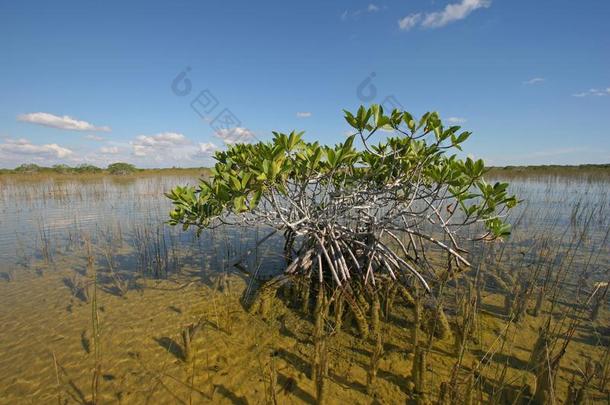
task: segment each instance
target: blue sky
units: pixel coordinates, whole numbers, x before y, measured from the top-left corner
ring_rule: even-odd
[[[104,1],[24,1],[0,2],[0,167],[13,167],[23,162],[105,165],[115,161],[129,161],[143,167],[210,165],[210,152],[236,140],[270,139],[270,131],[306,130],[306,138],[332,144],[343,139],[348,128],[342,117],[342,108],[355,109],[361,104],[397,102],[416,116],[432,110],[474,132],[464,150],[494,165],[610,163],[610,1],[443,0],[210,2],[194,1]]]

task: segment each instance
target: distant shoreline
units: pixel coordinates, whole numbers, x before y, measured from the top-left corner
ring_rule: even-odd
[[[81,177],[110,176],[119,177],[123,177],[147,175],[157,175],[161,174],[170,175],[192,175],[211,174],[211,169],[207,167],[177,168],[178,167],[168,168],[137,168],[133,167],[127,170],[123,170],[118,172],[114,172],[108,168],[104,169],[93,166],[70,167],[66,166],[56,167],[32,167],[32,165],[23,165],[13,169],[0,169],[0,176],[29,176],[38,177],[51,176],[72,177],[76,176]]]
[[[610,163],[603,164],[592,164],[570,165],[519,165],[497,166],[486,166],[493,170],[541,170],[558,169],[563,170],[565,169],[569,170],[580,169],[603,169],[610,170]]]
[[[90,176],[114,176],[123,177],[149,175],[191,175],[195,176],[210,175],[212,170],[210,167],[197,167],[181,168],[177,167],[167,168],[134,168],[132,172],[116,174],[108,170],[91,166],[87,167],[43,167],[27,168],[23,166],[13,169],[0,169],[0,176],[32,176],[39,177],[51,176],[55,177]],[[563,165],[538,165],[516,166],[490,166],[487,175],[492,176],[521,176],[571,175],[575,176],[588,175],[610,177],[610,163],[603,164]]]
[[[550,177],[577,178],[587,180],[595,180],[610,181],[610,164],[584,164],[582,165],[541,165],[519,166],[489,167],[488,177],[516,178],[523,177],[535,178],[542,177]]]

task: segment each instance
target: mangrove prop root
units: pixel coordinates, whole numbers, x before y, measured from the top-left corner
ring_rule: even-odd
[[[425,387],[426,380],[425,377],[427,356],[426,355],[426,350],[418,346],[415,350],[415,352],[412,369],[411,373],[414,386],[414,392],[416,395],[418,404],[426,404]]]
[[[181,332],[181,336],[183,345],[182,352],[183,350],[183,358],[186,362],[190,362],[192,358],[192,353],[193,353],[191,344],[193,339],[196,334],[201,328],[203,325],[203,320],[198,321],[200,322],[190,324],[183,328]]]
[[[415,307],[416,303],[415,300],[411,294],[405,287],[401,285],[397,285],[396,289],[398,293],[408,307]]]
[[[536,390],[534,396],[534,403],[545,404],[554,403],[555,382],[561,358],[561,354],[552,359],[545,358],[543,361],[545,363],[537,369],[536,376]]]
[[[326,387],[325,381],[328,375],[328,356],[326,344],[326,339],[324,327],[325,321],[328,315],[329,304],[324,289],[323,284],[320,284],[318,291],[315,310],[315,321],[313,333],[314,345],[314,352],[311,367],[311,377],[315,384],[316,390],[317,403],[324,403],[326,391]]]
[[[302,304],[301,311],[305,314],[309,314],[310,294],[310,282],[309,278],[305,277],[303,277],[302,284],[301,282],[302,288],[301,298]]]
[[[417,300],[414,300],[413,311],[414,309],[414,327],[413,325],[411,340],[412,338],[412,350],[415,352],[419,344],[419,331],[421,327],[422,320],[421,307],[421,297],[418,291],[416,291]]]
[[[248,311],[252,314],[259,314],[264,319],[268,319],[270,314],[273,302],[278,289],[287,282],[288,282],[291,276],[285,275],[280,275],[264,283],[258,290],[249,307]],[[247,297],[244,297],[244,301],[247,301]]]
[[[452,336],[451,329],[447,318],[442,307],[435,308],[433,307],[425,307],[423,313],[423,321],[421,324],[422,329],[429,334],[433,333],[435,337],[442,340]]]
[[[365,294],[361,293],[356,293],[358,294],[355,294],[356,299],[359,306],[363,311],[365,313],[367,313],[368,312],[370,308],[368,303],[365,297]]]
[[[367,339],[369,335],[369,326],[366,318],[365,313],[361,307],[353,300],[349,302],[350,306],[351,313],[356,322],[360,336],[364,339]]]
[[[549,343],[549,338],[546,329],[542,328],[539,331],[539,335],[535,343],[532,351],[530,357],[528,364],[528,369],[535,370],[541,367],[545,367],[546,352],[546,348]]]
[[[345,300],[343,291],[339,291],[339,294],[336,299],[334,305],[335,328],[335,331],[338,332],[341,330],[343,322],[344,304]]]
[[[450,404],[449,391],[449,384],[445,381],[440,384],[439,393],[439,398],[438,405],[446,405]]]
[[[373,394],[375,390],[376,379],[380,361],[383,354],[383,349],[382,334],[379,329],[375,334],[375,345],[373,350],[371,354],[371,363],[370,368],[367,375],[367,391],[369,394]]]
[[[189,329],[188,327],[182,330],[183,351],[184,359],[184,360],[188,362],[191,360],[192,353],[191,346],[191,338]]]
[[[317,404],[324,404],[326,401],[327,391],[326,380],[328,376],[328,353],[326,349],[326,342],[322,341],[320,344],[320,362],[318,366],[317,378],[316,383],[316,400]]]
[[[541,311],[544,302],[545,296],[545,290],[543,286],[539,287],[535,305],[533,310],[532,313],[533,316],[538,317]]]
[[[397,283],[390,283],[387,289],[384,306],[384,318],[385,320],[389,320],[390,318],[393,305],[397,292],[398,287]]]
[[[375,291],[372,294],[372,302],[370,312],[371,310],[371,331],[375,340],[380,331],[380,304],[378,295]]]

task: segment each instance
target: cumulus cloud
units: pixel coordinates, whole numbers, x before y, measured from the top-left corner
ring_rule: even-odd
[[[296,115],[299,118],[308,118],[312,116],[312,113],[310,112],[297,112]]]
[[[73,153],[73,151],[67,148],[59,146],[58,144],[32,144],[28,139],[7,139],[5,142],[0,144],[0,152],[11,154],[13,158],[16,158],[15,154],[22,157],[24,156],[28,156],[38,160],[52,158],[65,158],[70,157]]]
[[[448,123],[456,125],[465,123],[467,121],[465,118],[461,117],[448,117],[446,120]]]
[[[160,147],[167,146],[180,145],[191,143],[184,135],[180,133],[170,132],[164,132],[154,135],[140,135],[136,138],[138,144],[149,146],[162,146]]]
[[[256,137],[254,133],[248,129],[243,127],[234,127],[236,128],[224,129],[218,130],[215,135],[219,138],[223,140],[226,145],[230,145],[238,143],[248,143],[253,141]]]
[[[418,25],[425,28],[440,28],[452,22],[464,19],[474,11],[481,8],[488,8],[491,4],[491,0],[462,0],[458,3],[447,4],[443,10],[423,14],[421,13],[413,13],[397,21],[401,30],[409,30]]]
[[[201,164],[201,160],[209,159],[218,148],[214,143],[208,142],[195,143],[182,134],[174,132],[164,132],[153,135],[139,135],[130,143],[132,150],[132,158],[135,159],[137,164],[150,166],[152,161],[156,166],[172,166],[179,165],[186,166],[196,164]]]
[[[586,91],[573,94],[574,97],[579,97],[596,96],[600,97],[601,96],[606,96],[610,95],[610,87],[603,89],[592,88]]]
[[[114,146],[110,146],[106,147],[101,147],[100,149],[100,153],[105,154],[117,154],[121,151],[120,150],[118,147]]]
[[[546,80],[543,78],[539,77],[535,77],[533,78],[523,82],[524,84],[529,85],[533,85],[542,83]]]
[[[219,148],[214,144],[212,143],[200,143],[199,146],[199,152],[203,154],[208,154],[212,153]]]
[[[107,132],[111,131],[111,128],[107,126],[96,126],[88,122],[76,119],[66,115],[62,116],[58,116],[53,114],[41,112],[22,114],[16,117],[18,121],[26,122],[49,127],[66,130],[79,131],[96,131]]]
[[[219,149],[218,146],[213,143],[209,142],[205,143],[199,143],[196,148],[193,152],[191,156],[193,159],[209,158]]]
[[[133,150],[133,155],[141,157],[154,155],[158,155],[163,151],[174,149],[180,146],[187,145],[191,143],[183,134],[172,132],[165,132],[153,135],[138,135],[135,140],[131,142]]]

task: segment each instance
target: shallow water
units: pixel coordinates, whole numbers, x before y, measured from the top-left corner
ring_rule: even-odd
[[[81,181],[77,177],[28,181],[12,176],[0,177],[0,388],[0,403],[42,403],[62,401],[84,403],[92,399],[91,381],[95,364],[101,364],[99,403],[266,403],[270,364],[276,361],[278,389],[281,403],[314,402],[316,390],[306,371],[311,351],[310,322],[287,304],[276,308],[272,319],[265,321],[246,312],[238,300],[244,290],[254,288],[256,282],[231,268],[231,259],[242,255],[267,233],[267,229],[221,228],[204,232],[201,237],[164,224],[171,205],[162,194],[177,184],[196,183],[197,177],[148,175],[130,178],[100,176]],[[570,265],[572,273],[587,268],[591,283],[607,280],[610,255],[604,236],[610,224],[609,183],[536,178],[511,181],[511,189],[524,201],[509,217],[516,230],[507,242],[493,246],[496,251],[506,250],[509,266],[526,268],[537,262],[540,253],[530,249],[541,237],[566,248],[578,233],[587,230]],[[371,403],[372,398],[365,388],[369,346],[349,333],[333,335],[331,370],[331,402]],[[408,395],[407,377],[412,357],[404,347],[409,335],[410,314],[403,307],[387,325],[386,353],[381,361],[377,398],[383,402],[404,402]],[[263,279],[282,268],[281,245],[284,241],[278,235],[252,254],[246,265]],[[206,325],[196,339],[198,358],[192,363],[184,363],[180,349],[180,329],[204,316]],[[598,345],[591,338],[589,329],[584,328],[564,363],[567,370],[575,370],[582,356],[591,357]],[[431,368],[439,381],[446,376],[455,360],[441,353],[451,352],[451,342],[439,342]],[[489,346],[506,326],[497,315],[484,315],[482,339]],[[100,358],[96,362],[92,347],[92,291],[97,293],[96,309],[100,322]],[[97,285],[89,287],[88,297],[74,291],[75,282],[90,283],[92,275],[87,265],[87,240],[91,241]],[[527,361],[528,348],[516,346],[511,353],[515,377],[520,364]],[[518,336],[534,341],[538,321],[529,318]],[[485,297],[490,314],[501,305],[501,296],[492,292]],[[572,371],[561,377],[559,389],[564,394]],[[115,276],[122,281],[127,293],[121,294]],[[228,279],[228,287],[220,294],[217,287]],[[560,263],[563,250],[558,248],[555,262]],[[610,319],[606,313],[599,322],[607,325]]]
[[[214,267],[224,269],[223,260],[238,254],[252,246],[262,229],[224,229],[213,232],[206,232],[198,239],[192,229],[184,233],[179,227],[171,227],[166,224],[172,203],[163,195],[176,185],[196,184],[199,178],[192,176],[147,176],[136,177],[99,176],[82,180],[77,177],[55,179],[51,178],[36,182],[19,180],[9,177],[0,180],[0,263],[0,271],[8,271],[33,260],[45,259],[52,261],[53,255],[72,250],[85,235],[95,243],[102,244],[104,240],[120,239],[120,243],[133,248],[130,256],[123,250],[123,259],[133,264],[137,261],[135,250],[143,244],[157,244],[152,248],[192,253],[190,259],[201,259],[198,264],[209,266],[212,259]],[[266,270],[272,269],[275,262],[273,255],[270,260],[266,260]]]
[[[102,233],[111,231],[123,233],[127,238],[133,237],[134,230],[139,226],[160,227],[167,219],[171,204],[164,194],[177,184],[197,184],[198,178],[194,176],[148,176],[124,178],[113,176],[101,176],[80,180],[76,177],[55,179],[51,178],[40,181],[24,181],[6,176],[0,180],[0,268],[5,270],[19,261],[16,253],[40,251],[45,239],[57,249],[79,235],[87,233],[96,238]],[[581,211],[597,208],[600,213],[608,213],[610,208],[610,182],[581,182],[553,177],[546,179],[511,179],[511,191],[524,201],[511,213],[510,221],[514,223],[520,218],[517,231],[532,229],[536,230],[552,224],[562,228],[571,226],[572,215],[574,208],[581,205]],[[164,237],[169,238],[170,231],[180,245],[192,244],[194,233],[164,227]],[[597,227],[601,229],[606,223],[599,213],[601,223]]]

